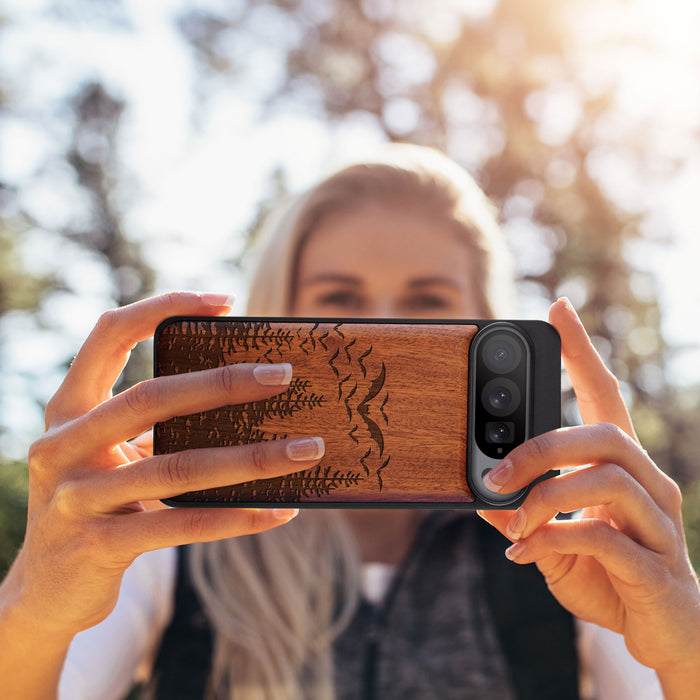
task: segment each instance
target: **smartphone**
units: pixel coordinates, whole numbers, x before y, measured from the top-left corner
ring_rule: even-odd
[[[508,494],[497,494],[485,488],[482,477],[512,449],[532,436],[560,427],[561,360],[559,335],[551,325],[543,321],[349,319],[246,317],[174,317],[161,322],[154,339],[154,375],[161,376],[214,368],[231,363],[290,362],[295,375],[286,391],[272,398],[174,418],[157,424],[154,429],[154,454],[165,454],[192,448],[234,445],[291,437],[322,436],[326,445],[325,456],[314,468],[281,477],[190,492],[164,501],[171,506],[268,506],[329,507],[516,508],[530,487]]]

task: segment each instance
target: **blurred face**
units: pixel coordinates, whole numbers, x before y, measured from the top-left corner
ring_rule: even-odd
[[[484,310],[480,308],[472,274],[471,252],[466,243],[447,224],[432,222],[428,216],[396,205],[372,204],[354,212],[342,212],[325,216],[310,235],[300,255],[297,290],[293,313],[302,316],[412,318],[477,318],[484,315]]]

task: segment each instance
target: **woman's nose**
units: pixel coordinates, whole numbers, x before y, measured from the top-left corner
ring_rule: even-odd
[[[378,299],[371,304],[369,310],[373,318],[395,318],[400,315],[396,305],[391,299]]]

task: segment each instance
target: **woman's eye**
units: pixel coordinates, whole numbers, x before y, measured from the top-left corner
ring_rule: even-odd
[[[405,303],[406,308],[416,310],[421,310],[428,311],[433,310],[446,309],[450,307],[450,301],[443,297],[437,295],[423,294],[422,295],[409,298]]]
[[[350,291],[337,291],[321,295],[316,302],[323,306],[344,309],[357,309],[362,307],[363,301],[362,297],[357,293]]]

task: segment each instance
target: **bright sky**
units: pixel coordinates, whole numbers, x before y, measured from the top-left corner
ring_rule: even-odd
[[[219,1],[124,0],[136,31],[115,32],[107,26],[66,25],[39,17],[46,0],[25,0],[1,11],[14,18],[11,27],[0,34],[0,70],[4,84],[14,83],[15,116],[0,122],[0,177],[20,184],[34,174],[65,135],[53,106],[87,77],[98,76],[129,100],[121,137],[125,165],[136,186],[123,192],[132,204],[127,224],[130,235],[146,242],[147,255],[160,264],[160,289],[193,288],[244,294],[244,286],[221,260],[237,252],[235,233],[248,223],[265,192],[266,176],[281,163],[293,188],[303,188],[333,166],[371,151],[383,136],[362,118],[330,129],[300,109],[262,123],[257,102],[262,88],[279,80],[279,69],[266,53],[251,52],[250,61],[256,61],[256,82],[215,94],[197,131],[192,129],[194,71],[187,49],[169,20],[183,7],[210,6]],[[650,151],[684,157],[685,164],[677,174],[660,171],[653,183],[643,182],[622,163],[599,158],[600,175],[621,201],[651,203],[653,211],[649,226],[658,238],[672,238],[673,245],[645,244],[629,251],[637,267],[650,269],[659,280],[664,312],[663,330],[671,342],[696,346],[696,352],[671,368],[672,379],[700,378],[700,330],[696,321],[700,298],[697,268],[700,256],[696,203],[700,192],[700,92],[697,88],[700,71],[700,3],[677,0],[637,0],[612,11],[612,2],[590,1],[577,25],[593,46],[585,61],[591,89],[607,80],[620,80],[618,121],[608,124],[610,141],[634,124],[653,119],[662,124]],[[18,431],[14,450],[19,450],[27,430],[16,417],[34,408],[20,406],[33,370],[52,352],[59,358],[72,354],[102,309],[111,306],[111,291],[96,260],[74,258],[76,254],[38,229],[28,240],[26,266],[39,271],[55,269],[58,260],[74,286],[83,293],[79,302],[67,295],[57,295],[44,310],[45,318],[62,318],[63,330],[32,343],[33,329],[24,317],[8,320],[4,365],[10,369],[6,392],[14,397],[12,406],[0,403],[1,421]],[[67,172],[52,170],[43,182],[26,191],[24,203],[48,229],[81,210]],[[543,130],[554,140],[576,122],[576,103],[565,93],[550,96],[543,107]],[[654,51],[645,53],[633,48],[611,56],[604,37],[621,29],[649,38]],[[475,16],[489,12],[494,0],[452,0]],[[39,381],[45,399],[55,390],[61,376],[48,374]],[[538,301],[526,313],[543,315],[543,304]],[[26,117],[43,116],[38,127]]]

